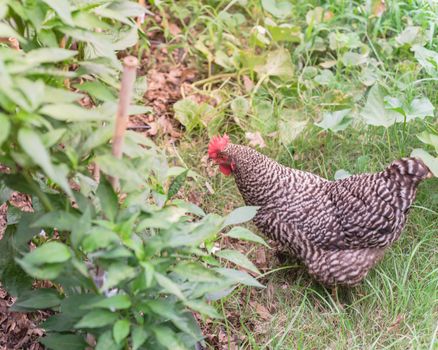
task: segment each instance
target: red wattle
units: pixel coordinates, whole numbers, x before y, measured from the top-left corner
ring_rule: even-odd
[[[224,175],[229,176],[231,174],[232,170],[230,166],[228,165],[221,164],[220,166],[219,164],[219,169]]]

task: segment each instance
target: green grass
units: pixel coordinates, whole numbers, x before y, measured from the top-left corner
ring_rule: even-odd
[[[433,155],[433,149],[421,143],[416,135],[426,130],[438,130],[436,115],[404,124],[399,123],[386,128],[366,125],[359,115],[367,99],[369,88],[360,81],[365,68],[372,68],[380,85],[385,88],[387,95],[410,101],[417,97],[427,97],[434,106],[438,106],[437,77],[425,73],[408,46],[398,45],[395,38],[411,23],[427,33],[424,44],[429,50],[438,51],[436,29],[430,24],[437,20],[437,7],[426,2],[414,1],[405,2],[387,1],[384,16],[372,18],[360,5],[345,1],[311,2],[291,2],[291,15],[284,19],[276,18],[263,9],[259,1],[250,1],[244,6],[239,6],[239,1],[163,1],[161,11],[168,13],[182,28],[182,33],[174,38],[164,29],[169,49],[187,47],[192,65],[197,67],[206,79],[195,86],[195,92],[216,99],[215,118],[206,128],[196,120],[177,148],[178,156],[186,165],[199,173],[201,178],[188,184],[185,190],[197,193],[204,210],[224,214],[243,204],[233,179],[220,174],[210,177],[202,160],[205,155],[210,134],[228,132],[234,142],[247,143],[245,131],[260,131],[267,145],[262,152],[283,164],[333,179],[336,170],[345,169],[352,174],[379,171],[395,159],[409,155],[413,148],[425,148]],[[235,291],[219,304],[225,320],[215,321],[209,329],[213,334],[226,333],[229,349],[236,345],[241,349],[437,349],[438,314],[438,178],[422,183],[402,236],[387,252],[384,258],[359,287],[339,290],[339,298],[343,308],[332,299],[331,292],[313,281],[302,268],[294,262],[281,265],[268,253],[270,269],[260,279],[267,288],[260,290],[244,288]],[[223,52],[230,59],[249,51],[249,61],[280,47],[287,49],[295,68],[294,78],[285,81],[273,76],[260,83],[259,76],[241,61],[224,61]],[[358,33],[362,47],[370,52],[363,65],[347,66],[342,63],[342,56],[347,52],[361,52],[357,47],[350,48],[314,50],[318,37],[328,46],[328,32]],[[279,23],[287,23],[298,27],[302,35],[300,44],[273,40],[263,45],[255,43],[251,33],[256,25],[266,26],[267,16]],[[352,122],[346,130],[336,133],[322,130],[314,125],[324,113],[346,108],[352,108]],[[287,141],[279,136],[282,121],[291,121],[288,127],[293,129],[295,121],[304,119],[309,123],[298,136]],[[319,5],[333,14],[332,20],[316,25],[305,23],[306,13]],[[314,74],[321,72],[320,64],[334,59],[333,80],[329,86],[315,84]],[[231,105],[237,96],[245,98],[249,105],[247,113],[237,116]],[[223,23],[224,13],[243,16],[244,22],[237,26]],[[272,315],[264,319],[257,313],[256,304],[266,305]],[[269,101],[271,110],[258,114],[257,105],[262,101]],[[245,245],[249,256],[254,262],[256,246]],[[257,88],[246,88],[242,77],[252,80]],[[392,53],[385,52],[383,42],[391,47]],[[214,193],[209,193],[206,182],[212,186]],[[272,128],[265,126],[273,121]]]

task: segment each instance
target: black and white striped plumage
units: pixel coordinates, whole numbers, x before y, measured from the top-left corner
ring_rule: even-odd
[[[422,161],[414,158],[406,158],[396,161],[380,173],[355,175],[342,180],[330,181],[313,174],[285,167],[248,147],[229,143],[221,138],[216,138],[210,143],[209,156],[218,163],[222,172],[227,175],[232,173],[246,204],[260,207],[254,220],[257,227],[270,238],[279,242],[306,265],[310,274],[322,283],[329,286],[342,285],[352,286],[360,282],[383,255],[385,249],[398,239],[405,224],[409,208],[415,198],[416,188],[420,181],[432,175]]]

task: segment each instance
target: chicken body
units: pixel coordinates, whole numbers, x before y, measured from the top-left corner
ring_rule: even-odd
[[[228,164],[246,204],[260,207],[254,219],[256,226],[268,237],[279,242],[306,265],[310,274],[321,283],[328,286],[344,285],[353,286],[362,281],[368,272],[383,256],[385,249],[398,239],[405,224],[409,208],[415,198],[417,185],[432,174],[420,159],[406,158],[396,161],[380,173],[355,175],[342,180],[330,181],[313,174],[285,167],[248,147],[227,143],[220,154],[224,168]]]

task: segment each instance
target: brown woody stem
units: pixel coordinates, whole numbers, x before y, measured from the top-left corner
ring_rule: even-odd
[[[138,59],[132,56],[129,56],[124,59],[123,63],[124,67],[119,98],[118,108],[117,110],[114,135],[112,141],[112,152],[113,156],[119,159],[122,157],[122,152],[124,136],[128,122],[128,110],[132,97],[133,89],[136,76],[136,71],[138,64]],[[119,188],[119,181],[117,177],[111,177],[110,181],[113,187],[117,191]]]

